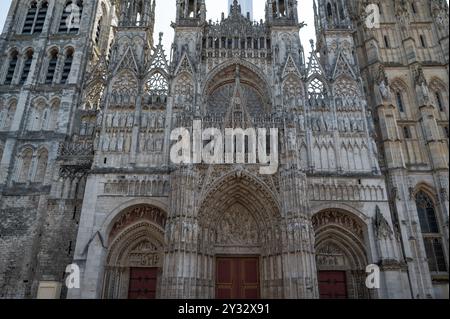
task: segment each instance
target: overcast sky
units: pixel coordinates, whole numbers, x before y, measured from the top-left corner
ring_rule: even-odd
[[[170,46],[173,40],[173,30],[170,26],[170,22],[175,21],[175,6],[176,0],[156,0],[156,9],[155,40],[157,41],[159,32],[164,32],[164,45],[166,50],[166,54],[169,54]],[[313,9],[313,0],[299,0],[299,17],[300,21],[303,21],[309,25],[301,30],[300,34],[304,48],[308,52],[310,48],[309,41],[310,39],[315,37]],[[206,0],[207,14],[207,18],[215,21],[220,18],[222,12],[228,12],[228,0]],[[254,19],[257,20],[264,19],[264,14],[265,0],[253,0],[254,4]],[[12,0],[0,0],[0,29],[1,31]]]

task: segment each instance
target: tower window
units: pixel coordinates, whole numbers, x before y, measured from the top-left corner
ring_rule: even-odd
[[[443,246],[436,213],[435,205],[431,198],[425,192],[421,191],[416,196],[416,206],[422,233],[423,233],[425,249],[431,273],[432,272],[447,272],[447,267],[445,261]]]
[[[46,17],[48,8],[48,3],[46,2],[44,2],[39,9],[36,18],[35,26],[33,32],[34,33],[40,33],[42,32]]]
[[[37,5],[36,1],[34,1],[30,4],[30,8],[29,8],[26,16],[24,25],[22,31],[23,34],[31,34],[33,29],[34,22],[37,11]]]
[[[415,14],[417,13],[416,9],[415,4],[413,1],[411,4],[411,8],[414,15]]]
[[[444,108],[443,103],[441,96],[439,92],[435,92],[435,96],[437,105],[440,112],[444,112]]]
[[[402,96],[400,92],[397,92],[396,94],[397,104],[398,108],[401,113],[404,113],[405,109],[404,110],[404,105]]]
[[[404,138],[407,139],[411,139],[411,132],[409,127],[408,126],[404,126],[403,129]]]
[[[68,49],[66,52],[62,74],[61,81],[62,84],[66,84],[71,70],[73,59],[73,51],[72,49]]]
[[[33,58],[33,51],[31,50],[27,52],[25,59],[21,77],[20,82],[20,84],[24,84],[26,81],[28,77],[30,71]]]
[[[49,62],[46,78],[45,84],[52,84],[53,82],[54,77],[56,69],[58,58],[58,52],[57,50],[53,50],[51,53],[49,60]]]
[[[95,39],[95,44],[97,45],[99,44],[102,31],[103,16],[101,16],[98,21],[96,32]]]
[[[328,19],[331,19],[333,15],[333,12],[332,7],[330,3],[328,3],[327,6],[327,13]]]
[[[423,48],[426,48],[426,43],[425,39],[423,35],[420,35],[420,39],[421,45]]]
[[[384,38],[385,46],[386,48],[390,48],[390,46],[388,36],[385,35]]]
[[[38,33],[42,32],[46,17],[48,8],[48,2],[44,1],[39,8],[37,2],[33,1],[30,5],[27,13],[22,31],[23,34],[29,34]]]
[[[421,227],[422,233],[439,233],[439,229],[435,211],[434,203],[428,195],[422,191],[417,194],[416,199],[416,203],[418,214],[419,219]]]
[[[8,67],[5,80],[4,83],[6,85],[10,85],[12,82],[17,64],[18,60],[18,53],[17,51],[13,51],[10,56],[10,58]]]

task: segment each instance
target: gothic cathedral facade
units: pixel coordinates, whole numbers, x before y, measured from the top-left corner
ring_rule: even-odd
[[[446,0],[314,0],[316,39],[305,50],[300,41],[301,21],[296,0],[266,0],[265,19],[255,23],[242,14],[238,1],[233,1],[228,15],[216,22],[207,19],[205,0],[176,0],[173,46],[164,49],[161,40],[154,42],[155,0],[13,0],[0,42],[0,298],[207,298],[367,298],[448,298],[449,234],[448,161],[449,71],[448,6]],[[274,175],[262,175],[257,164],[174,164],[171,160],[172,133],[177,127],[191,128],[198,119],[204,128],[278,128],[277,148],[280,166]],[[369,264],[380,270],[380,287],[373,290],[365,284]],[[375,4],[380,12],[379,26],[369,27],[367,9]],[[79,287],[66,288],[67,265],[71,271],[79,271]],[[81,21],[72,21],[74,9]]]

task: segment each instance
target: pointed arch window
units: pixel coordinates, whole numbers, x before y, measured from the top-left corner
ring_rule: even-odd
[[[61,80],[61,84],[66,84],[72,68],[73,58],[74,52],[72,48],[70,48],[66,50],[66,51],[62,73]]]
[[[396,98],[398,110],[402,113],[404,113],[405,110],[403,101],[403,97],[401,93],[402,92],[396,92]]]
[[[54,79],[54,77],[56,70],[58,59],[58,50],[55,49],[50,52],[48,67],[47,72],[45,83],[46,84],[52,84]]]
[[[104,16],[101,16],[98,21],[96,32],[95,39],[95,43],[97,46],[99,45],[102,31],[103,17]]]
[[[327,16],[329,20],[331,20],[333,16],[333,12],[331,3],[328,2],[327,5]]]
[[[32,34],[35,18],[37,11],[37,3],[36,1],[32,1],[26,15],[25,22],[22,31],[23,34]]]
[[[34,182],[37,183],[43,183],[44,181],[47,168],[48,157],[48,153],[46,149],[44,149],[39,152],[37,159],[36,173],[34,178]]]
[[[428,194],[423,191],[419,191],[416,196],[416,206],[422,233],[429,266],[431,272],[447,272],[447,268],[442,240],[442,235],[441,235],[434,202]]]
[[[403,134],[405,139],[411,139],[411,132],[409,127],[408,126],[404,126],[403,129]]]
[[[32,51],[34,50],[30,50],[26,53],[22,72],[22,74],[20,80],[20,84],[24,84],[27,80],[29,75],[33,59],[34,52]]]
[[[5,85],[9,85],[12,84],[16,68],[18,61],[18,53],[15,49],[10,55],[9,63],[6,75],[4,82]]]
[[[167,96],[168,92],[168,84],[167,80],[161,73],[157,72],[156,71],[149,79],[147,83],[147,85],[148,91],[151,96]]]
[[[326,89],[323,82],[319,79],[318,78],[314,78],[310,83],[308,87],[309,98],[324,98],[326,95]]]
[[[444,112],[444,106],[442,98],[440,92],[435,92],[435,97],[438,108],[440,112]]]
[[[412,2],[411,4],[411,8],[414,15],[415,14],[417,13],[416,7],[414,2]]]
[[[385,35],[384,38],[385,48],[390,48],[390,45],[388,36]]]
[[[426,48],[427,47],[425,37],[422,35],[420,35],[420,41],[422,48]]]
[[[47,13],[48,9],[48,1],[47,3],[46,1],[42,3],[41,6],[38,11],[36,18],[35,26],[33,32],[34,33],[41,33],[43,29]]]
[[[47,14],[48,8],[48,1],[43,1],[39,7],[37,1],[32,1],[29,6],[25,20],[22,30],[22,34],[28,34],[41,33],[44,25]]]
[[[26,183],[28,180],[29,175],[31,167],[33,155],[33,151],[31,149],[28,149],[24,150],[20,158],[19,164],[20,164],[17,181],[20,183]]]

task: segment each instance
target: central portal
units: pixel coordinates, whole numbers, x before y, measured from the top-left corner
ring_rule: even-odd
[[[221,257],[216,259],[216,299],[260,299],[260,291],[259,258],[255,257],[247,257],[243,258],[233,257]]]

